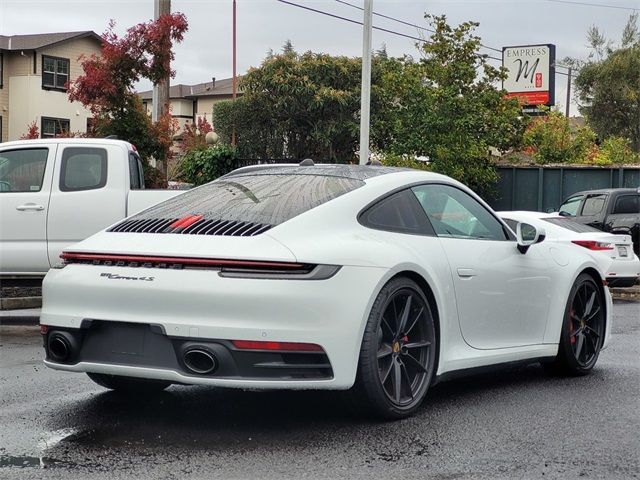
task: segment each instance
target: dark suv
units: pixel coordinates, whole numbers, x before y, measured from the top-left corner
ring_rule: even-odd
[[[559,215],[572,217],[576,222],[588,225],[606,232],[630,234],[633,240],[635,254],[639,254],[640,230],[640,187],[636,188],[625,188],[594,190],[578,192],[567,198],[559,208]]]

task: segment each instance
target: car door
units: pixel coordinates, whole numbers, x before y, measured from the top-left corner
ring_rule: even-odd
[[[0,273],[45,273],[49,268],[46,243],[47,239],[46,224],[53,167],[55,156],[55,147],[41,146],[11,148],[0,151]]]
[[[551,290],[548,265],[540,245],[533,245],[526,254],[519,253],[515,241],[500,221],[474,197],[456,186],[441,184],[428,184],[412,188],[415,194],[426,213],[443,247],[451,269],[461,331],[465,340],[470,346],[480,349],[494,349],[538,344],[542,343],[548,314]]]
[[[575,218],[577,222],[588,225],[601,230],[604,228],[604,224],[605,208],[607,204],[608,194],[599,193],[597,194],[588,194],[584,200],[581,208]]]
[[[126,151],[115,145],[89,145],[85,143],[71,144],[60,144],[52,188],[50,206],[47,222],[49,259],[52,265],[59,263],[59,256],[62,250],[71,244],[82,240],[125,217],[125,200],[126,196],[125,183],[129,183],[128,162]],[[127,162],[117,162],[119,156],[125,158]]]
[[[614,199],[611,213],[606,217],[604,229],[609,232],[621,232],[630,234],[633,239],[635,252],[639,254],[640,226],[640,193],[621,193]]]

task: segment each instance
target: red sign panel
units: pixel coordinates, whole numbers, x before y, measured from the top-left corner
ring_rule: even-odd
[[[526,105],[530,105],[534,106],[541,105],[545,105],[549,103],[550,98],[548,90],[541,92],[511,92],[506,94],[506,98],[518,98],[521,104]]]

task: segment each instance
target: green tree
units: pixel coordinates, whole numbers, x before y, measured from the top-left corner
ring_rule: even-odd
[[[229,143],[234,128],[236,132],[238,155],[247,158],[286,158],[299,159],[309,157],[326,162],[343,162],[353,160],[357,149],[359,126],[357,115],[360,101],[360,60],[341,56],[337,57],[309,52],[298,54],[288,41],[281,54],[268,56],[258,68],[251,69],[239,82],[244,95],[233,101],[216,103],[213,112],[213,124],[222,141]]]
[[[453,177],[485,193],[498,177],[489,158],[490,147],[506,150],[519,144],[526,122],[517,101],[505,99],[504,92],[495,86],[504,78],[504,73],[487,62],[487,56],[479,53],[481,39],[472,33],[479,24],[472,22],[465,22],[455,28],[448,25],[446,17],[425,15],[436,31],[419,47],[421,58],[417,61],[410,57],[384,62],[380,88],[383,98],[380,103],[385,106],[373,121],[372,129],[375,147],[394,156],[410,154],[429,157],[433,170]]]
[[[640,153],[640,32],[637,25],[638,13],[633,13],[623,31],[621,40],[618,46],[607,40],[595,26],[590,29],[587,36],[592,52],[587,62],[578,62],[574,60],[573,64],[579,66],[580,70],[575,80],[575,87],[580,105],[579,109],[595,132],[603,140],[611,136],[617,136],[629,139],[634,150]]]

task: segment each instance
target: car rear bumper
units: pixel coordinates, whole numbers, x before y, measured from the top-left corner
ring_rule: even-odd
[[[48,355],[45,364],[53,369],[151,378],[186,384],[204,384],[242,388],[303,388],[347,389],[353,385],[364,326],[375,295],[386,273],[386,269],[371,267],[344,267],[332,278],[325,280],[290,280],[221,278],[216,270],[167,270],[81,265],[69,265],[60,270],[51,270],[43,283],[43,304],[40,322],[48,327],[45,343],[53,331],[69,332],[76,340],[77,355],[61,362]],[[291,342],[320,345],[323,354],[304,353],[266,356],[234,350],[232,340]],[[191,343],[212,350],[221,366],[207,375],[194,375],[184,368],[181,352]],[[132,346],[131,335],[99,329],[91,334],[92,325],[117,325],[145,330],[137,340],[138,346]],[[117,280],[101,274],[105,272],[130,277],[153,277],[154,281]],[[83,351],[87,338],[93,343]]]

